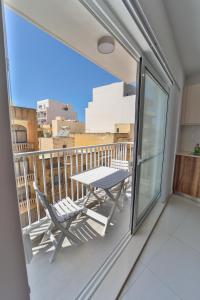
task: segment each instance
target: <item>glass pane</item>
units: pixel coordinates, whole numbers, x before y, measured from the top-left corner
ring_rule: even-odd
[[[162,166],[163,156],[162,154],[157,156],[142,163],[140,170],[140,183],[139,187],[138,206],[138,215],[141,215],[143,211],[147,208],[152,201],[153,200],[159,195],[160,191],[161,184]]]
[[[12,10],[6,7],[5,11],[6,25],[8,39],[9,67],[11,82],[11,94],[19,106],[12,105],[11,110],[14,158],[16,162],[16,183],[22,232],[34,232],[34,241],[25,245],[28,266],[27,271],[31,293],[31,299],[44,299],[47,294],[60,299],[54,289],[55,278],[65,278],[59,285],[59,294],[67,299],[84,298],[79,295],[95,274],[101,270],[101,266],[108,262],[108,258],[131,232],[132,214],[132,176],[122,179],[123,187],[118,180],[120,173],[127,174],[132,171],[133,159],[137,67],[138,63],[114,37],[110,37],[114,44],[113,52],[105,56],[97,47],[102,35],[111,35],[86,9],[79,1],[65,1],[65,9],[60,5],[47,8],[60,19],[61,15],[68,33],[56,38],[65,42],[63,44],[40,28],[34,26],[34,20],[30,23]],[[48,202],[58,208],[58,200],[63,214],[68,215],[70,227],[65,230],[66,237],[60,250],[56,252],[55,262],[50,266],[49,262],[53,257],[55,249],[52,236],[58,240],[60,233],[55,226],[51,233],[51,239],[47,238],[51,229],[43,236],[50,222],[54,222],[51,214],[47,213],[34,189],[33,181],[36,182],[41,192],[46,194]],[[106,195],[107,189],[95,189],[90,193],[88,186],[93,184],[98,179],[105,180],[107,185],[112,178],[116,186],[109,187],[110,194]],[[90,216],[86,215],[87,210],[78,210],[84,205],[90,207]],[[84,181],[71,178],[74,174],[84,176]],[[70,220],[68,211],[73,207],[74,214]],[[59,98],[48,99],[49,95],[59,96]],[[108,171],[112,176],[107,179]],[[83,247],[76,242],[83,242]],[[76,10],[76,18],[72,17]],[[26,66],[22,73],[22,65]],[[49,277],[49,267],[52,271]],[[22,56],[14,55],[19,52]]]
[[[168,95],[157,82],[153,78],[150,74],[146,73],[145,76],[144,103],[143,119],[142,140],[141,162],[140,167],[140,179],[139,183],[138,204],[138,216],[140,217],[148,208],[154,199],[158,198],[161,191],[162,168],[164,147],[165,133],[166,122],[167,108],[167,101]]]
[[[157,154],[163,151],[164,149],[165,127],[166,121],[167,103],[167,99],[168,95],[166,93],[155,80],[153,80],[151,76],[146,72],[145,77],[144,105],[143,127],[142,138],[142,158],[147,158]]]

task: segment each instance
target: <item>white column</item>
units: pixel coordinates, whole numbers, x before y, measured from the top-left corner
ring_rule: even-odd
[[[19,220],[18,205],[14,169],[11,139],[9,114],[8,93],[7,87],[6,72],[5,54],[3,28],[3,10],[2,3],[0,0],[0,299],[7,300],[25,300],[29,299],[29,292],[24,254],[21,232],[20,219]]]

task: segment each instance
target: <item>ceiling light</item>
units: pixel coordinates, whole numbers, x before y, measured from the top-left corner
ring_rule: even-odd
[[[110,36],[105,36],[101,37],[98,41],[98,43],[97,47],[99,52],[103,54],[109,54],[113,52],[115,48],[114,38]]]

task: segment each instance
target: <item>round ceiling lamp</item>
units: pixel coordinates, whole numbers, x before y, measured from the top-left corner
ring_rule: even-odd
[[[109,54],[113,52],[115,48],[114,38],[110,36],[105,36],[101,37],[98,41],[98,43],[97,47],[99,52],[103,54]]]

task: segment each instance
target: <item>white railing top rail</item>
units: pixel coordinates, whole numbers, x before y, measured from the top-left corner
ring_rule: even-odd
[[[23,157],[39,155],[46,154],[52,154],[56,152],[57,153],[64,153],[72,151],[82,150],[86,149],[102,147],[109,146],[111,146],[123,144],[128,144],[133,145],[133,142],[117,142],[117,143],[99,144],[92,145],[86,146],[72,147],[66,148],[62,148],[47,150],[39,150],[27,152],[18,153],[14,153],[14,157],[16,158]]]

